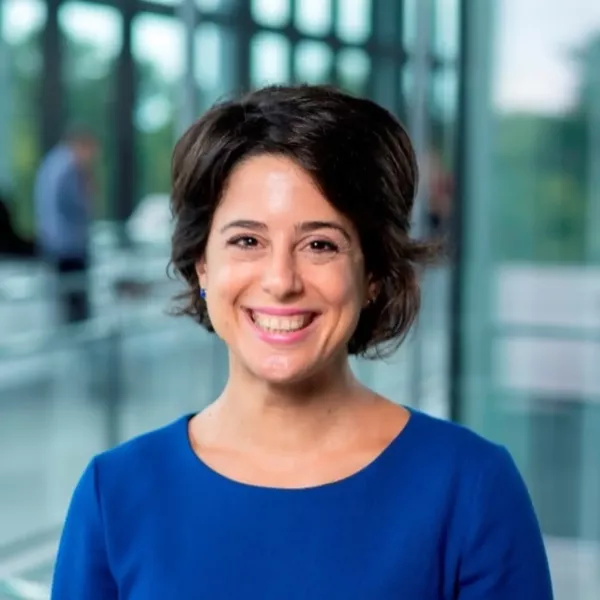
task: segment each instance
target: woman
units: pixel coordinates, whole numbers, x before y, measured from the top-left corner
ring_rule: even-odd
[[[419,296],[415,266],[429,257],[430,249],[410,239],[409,226],[417,175],[415,156],[406,132],[388,112],[370,101],[354,98],[327,87],[270,87],[214,107],[187,131],[177,145],[173,162],[173,264],[190,287],[181,310],[221,337],[229,349],[229,379],[221,395],[207,408],[92,459],[74,494],[59,550],[53,592],[55,600],[272,599],[546,600],[552,597],[542,537],[525,487],[507,451],[462,428],[393,403],[357,382],[349,366],[348,355],[379,355],[396,347],[417,315]]]

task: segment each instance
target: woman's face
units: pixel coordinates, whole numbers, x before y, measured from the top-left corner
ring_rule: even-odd
[[[209,316],[216,333],[228,344],[233,370],[240,367],[255,377],[273,383],[282,384],[302,381],[346,356],[347,343],[356,328],[360,312],[366,303],[368,292],[363,257],[357,233],[350,221],[339,213],[323,196],[307,173],[289,159],[263,154],[241,163],[232,173],[214,217],[204,258],[196,264],[201,286],[206,289]]]

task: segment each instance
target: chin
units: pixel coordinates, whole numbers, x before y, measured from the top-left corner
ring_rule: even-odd
[[[291,361],[285,357],[274,357],[260,365],[256,365],[250,366],[250,370],[256,378],[274,386],[285,386],[301,384],[313,378],[318,375],[320,370],[317,364],[309,365],[290,364]]]

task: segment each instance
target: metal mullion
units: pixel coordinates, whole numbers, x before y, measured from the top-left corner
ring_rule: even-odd
[[[128,2],[121,7],[122,23],[122,44],[116,67],[116,101],[113,105],[113,122],[115,126],[115,146],[113,150],[117,159],[115,163],[116,167],[114,187],[114,201],[112,206],[113,216],[118,221],[122,223],[128,219],[135,205],[137,170],[134,118],[135,112],[135,101],[137,93],[137,75],[132,50],[132,28],[136,13],[134,2]]]
[[[62,0],[47,0],[47,18],[42,34],[42,56],[43,64],[40,91],[41,96],[39,100],[41,125],[40,130],[40,146],[43,155],[58,143],[62,136],[65,123],[64,86],[63,76],[64,40],[59,24],[58,15]]]

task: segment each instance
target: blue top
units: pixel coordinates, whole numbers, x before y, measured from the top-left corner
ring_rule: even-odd
[[[187,433],[188,416],[95,457],[74,492],[58,554],[52,593],[52,600],[247,600],[550,600],[552,595],[548,566],[540,531],[526,488],[508,452],[462,427],[414,411],[403,432],[366,468],[338,482],[301,489],[277,489],[242,484],[220,475],[197,458],[190,445]]]
[[[74,152],[64,143],[53,148],[45,158],[37,174],[34,191],[38,232],[38,244],[43,254],[49,258],[86,259],[88,246],[91,200],[87,192],[84,175],[75,158]]]

